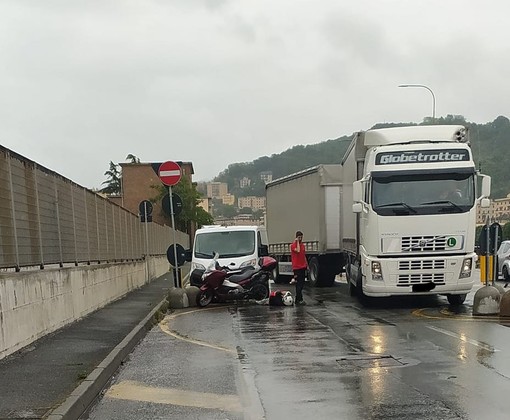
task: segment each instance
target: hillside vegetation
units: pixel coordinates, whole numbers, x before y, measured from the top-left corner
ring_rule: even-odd
[[[231,164],[213,180],[228,183],[229,192],[237,197],[250,196],[265,196],[264,182],[260,178],[260,172],[271,171],[274,179],[320,164],[339,164],[352,138],[351,134],[310,145],[297,145],[279,154],[261,157],[252,162],[236,163]],[[463,116],[455,115],[450,115],[437,119],[433,124],[463,125],[469,128],[469,136],[474,158],[478,168],[484,173],[492,177],[492,191],[491,198],[503,198],[510,193],[509,147],[510,143],[510,122],[507,117],[499,116],[494,121],[484,124],[478,124],[466,121]],[[413,125],[431,125],[431,119],[425,119],[421,124],[403,123],[380,123],[371,128],[383,128]],[[251,180],[251,187],[240,188],[240,181],[244,176]],[[509,159],[504,158],[508,153]]]

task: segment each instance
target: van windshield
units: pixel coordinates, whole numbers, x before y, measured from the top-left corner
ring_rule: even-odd
[[[212,259],[215,252],[219,254],[220,258],[231,258],[252,255],[255,251],[255,231],[225,231],[223,232],[207,232],[196,235],[195,240],[194,249],[195,257],[207,259]]]

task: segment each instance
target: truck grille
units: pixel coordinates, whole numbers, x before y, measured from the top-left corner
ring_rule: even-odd
[[[402,287],[424,283],[428,283],[432,282],[438,285],[445,285],[445,273],[415,273],[413,274],[399,274],[398,279],[397,286]]]
[[[437,285],[445,285],[445,276],[444,272],[438,273],[428,273],[423,271],[440,270],[445,270],[446,266],[446,260],[442,259],[425,259],[423,260],[406,260],[400,261],[398,266],[399,272],[406,271],[414,271],[411,273],[399,273],[398,277],[397,286],[404,287],[418,284],[434,282]]]
[[[401,249],[403,252],[416,251],[430,252],[433,251],[444,251],[446,248],[447,238],[444,236],[406,236],[401,238]]]
[[[399,261],[399,271],[410,270],[428,270],[441,269],[445,269],[446,265],[446,260],[440,259],[436,260],[415,260]]]

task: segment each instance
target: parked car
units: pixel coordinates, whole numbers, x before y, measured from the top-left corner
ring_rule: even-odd
[[[510,240],[504,240],[500,245],[497,252],[497,257],[498,277],[501,276],[507,281],[510,281]]]

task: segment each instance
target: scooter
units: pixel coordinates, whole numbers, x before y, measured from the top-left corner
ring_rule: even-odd
[[[269,286],[268,282],[277,263],[275,259],[271,257],[261,257],[259,260],[259,268],[246,271],[242,270],[231,270],[227,267],[220,266],[218,262],[219,254],[216,253],[210,265],[202,275],[202,280],[196,302],[198,307],[204,307],[210,304],[214,299],[219,302],[251,299],[260,300],[267,298],[269,294]]]

